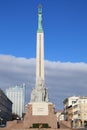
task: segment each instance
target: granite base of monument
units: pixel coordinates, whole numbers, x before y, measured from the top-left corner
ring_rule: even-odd
[[[52,128],[57,128],[57,121],[55,113],[54,106],[52,103],[40,102],[34,102],[36,103],[32,102],[34,103],[28,103],[26,106],[26,113],[24,119],[24,128],[28,129],[29,128],[35,128],[35,127],[37,128],[42,127],[47,128],[45,127]]]

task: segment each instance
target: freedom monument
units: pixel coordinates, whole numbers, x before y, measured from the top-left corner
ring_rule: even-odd
[[[42,7],[40,4],[38,7],[38,25],[37,34],[36,39],[37,37],[36,44],[37,42],[36,53],[36,81],[35,86],[32,90],[31,94],[30,101],[26,106],[26,110],[25,114],[23,118],[23,120],[19,120],[9,121],[7,122],[6,127],[4,130],[23,130],[21,129],[26,130],[24,129],[29,130],[31,128],[39,128],[38,130],[42,128],[51,128],[53,130],[59,128],[58,126],[57,117],[56,117],[54,104],[49,101],[47,88],[45,86],[44,69],[44,33],[42,25]],[[69,126],[66,122],[66,125],[64,121],[62,124],[64,123],[63,128],[67,128],[67,130],[71,127],[69,123]]]
[[[40,4],[38,7],[38,24],[37,35],[37,39],[36,56],[36,80],[35,89],[34,87],[31,93],[31,95],[30,104],[29,102],[26,106],[26,113],[24,119],[24,128],[28,129],[29,128],[40,128],[38,127],[47,128],[57,128],[57,121],[55,113],[54,104],[50,102],[49,101],[47,88],[45,87],[44,70],[44,33],[42,25],[42,7]]]

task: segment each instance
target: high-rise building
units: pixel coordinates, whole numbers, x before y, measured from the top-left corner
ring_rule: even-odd
[[[9,87],[11,88],[6,89],[6,94],[9,99],[13,102],[12,111],[12,113],[17,114],[21,117],[22,117],[22,113],[24,113],[25,101],[25,84],[24,84],[20,86],[18,86],[18,85],[14,87]]]

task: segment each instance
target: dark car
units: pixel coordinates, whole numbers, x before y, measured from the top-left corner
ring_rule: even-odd
[[[1,124],[0,127],[2,127],[2,128],[6,126],[5,124]]]

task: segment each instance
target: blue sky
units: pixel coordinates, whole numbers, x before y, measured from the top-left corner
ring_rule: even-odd
[[[54,0],[49,0],[51,1],[43,0],[2,0],[4,1],[0,1],[0,54],[8,54],[13,55],[19,57],[24,57],[28,58],[35,57],[36,41],[37,21],[37,8],[39,3],[41,3],[43,7],[43,27],[45,35],[45,59],[55,61],[60,61],[83,62],[81,61],[87,62],[87,11],[87,0]]]
[[[87,96],[87,0],[1,0],[0,3],[0,88],[4,90],[7,88],[24,83],[26,84],[26,88],[27,102],[29,102],[30,94],[32,89],[35,85],[35,68],[36,46],[36,37],[38,18],[38,5],[42,3],[43,9],[43,26],[45,38],[45,75],[45,79],[46,87],[48,88],[49,98],[56,106],[58,110],[63,104],[63,100],[66,98],[74,95],[78,96]]]

